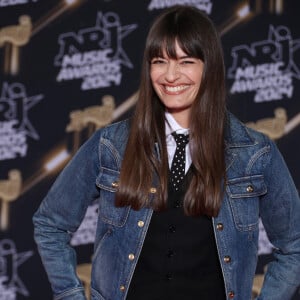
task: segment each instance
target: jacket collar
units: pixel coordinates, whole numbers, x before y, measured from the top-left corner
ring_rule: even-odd
[[[225,131],[225,143],[226,149],[231,148],[236,148],[253,146],[257,144],[257,142],[251,135],[248,128],[239,120],[235,117],[232,113],[228,112],[227,117]]]

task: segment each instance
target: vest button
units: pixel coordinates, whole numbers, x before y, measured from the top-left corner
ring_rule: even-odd
[[[173,275],[171,273],[167,273],[166,276],[167,281],[168,280],[172,280],[173,279]]]
[[[222,231],[224,227],[222,223],[218,223],[217,226],[217,230]]]
[[[140,227],[140,228],[144,226],[144,222],[142,221],[138,221],[138,227]]]
[[[171,233],[175,233],[176,231],[176,226],[174,225],[170,225],[169,228],[169,232]]]
[[[174,204],[174,208],[179,208],[181,203],[180,202],[179,200],[176,200]]]
[[[131,261],[134,260],[135,257],[134,254],[133,255],[132,253],[128,255],[128,259]]]
[[[224,258],[224,262],[227,263],[231,262],[231,257],[229,256],[225,256]]]
[[[168,249],[167,256],[168,258],[172,258],[174,256],[175,252],[174,251],[170,249],[169,251]]]

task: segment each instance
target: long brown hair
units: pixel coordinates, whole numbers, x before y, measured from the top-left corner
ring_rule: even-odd
[[[192,162],[192,178],[184,198],[184,210],[186,215],[196,215],[205,214],[209,216],[216,216],[220,208],[223,194],[222,183],[225,177],[224,144],[224,127],[226,115],[225,100],[225,75],[222,48],[218,34],[211,20],[203,13],[194,7],[179,5],[168,9],[155,20],[147,36],[142,69],[138,101],[131,122],[131,128],[120,173],[119,187],[116,196],[116,206],[123,206],[129,205],[134,209],[140,209],[147,206],[159,211],[166,208],[168,183],[168,163],[165,136],[165,109],[152,87],[150,76],[150,63],[152,58],[162,56],[164,50],[170,58],[176,58],[175,43],[177,41],[182,50],[190,56],[201,59],[204,63],[204,67],[200,89],[191,109],[190,124],[190,147]],[[150,202],[150,189],[155,185],[157,189],[154,199]]]

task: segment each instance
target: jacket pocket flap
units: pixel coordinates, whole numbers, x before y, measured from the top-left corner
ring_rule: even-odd
[[[102,167],[98,177],[97,176],[96,183],[98,187],[107,191],[114,192],[116,192],[118,187],[118,181],[120,173],[119,171],[111,170],[113,169],[104,168]]]
[[[266,184],[265,184],[264,180],[263,175],[253,175],[255,176],[250,176],[232,179],[228,180],[226,189],[230,197],[234,199],[235,198],[255,197],[260,196],[266,194],[267,190]]]

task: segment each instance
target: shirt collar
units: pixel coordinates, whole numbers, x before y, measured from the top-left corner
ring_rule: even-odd
[[[166,132],[166,137],[168,137],[175,131],[176,133],[187,134],[189,131],[189,129],[181,127],[176,121],[174,117],[168,112],[165,112],[166,124],[165,129],[166,127],[165,134]]]

